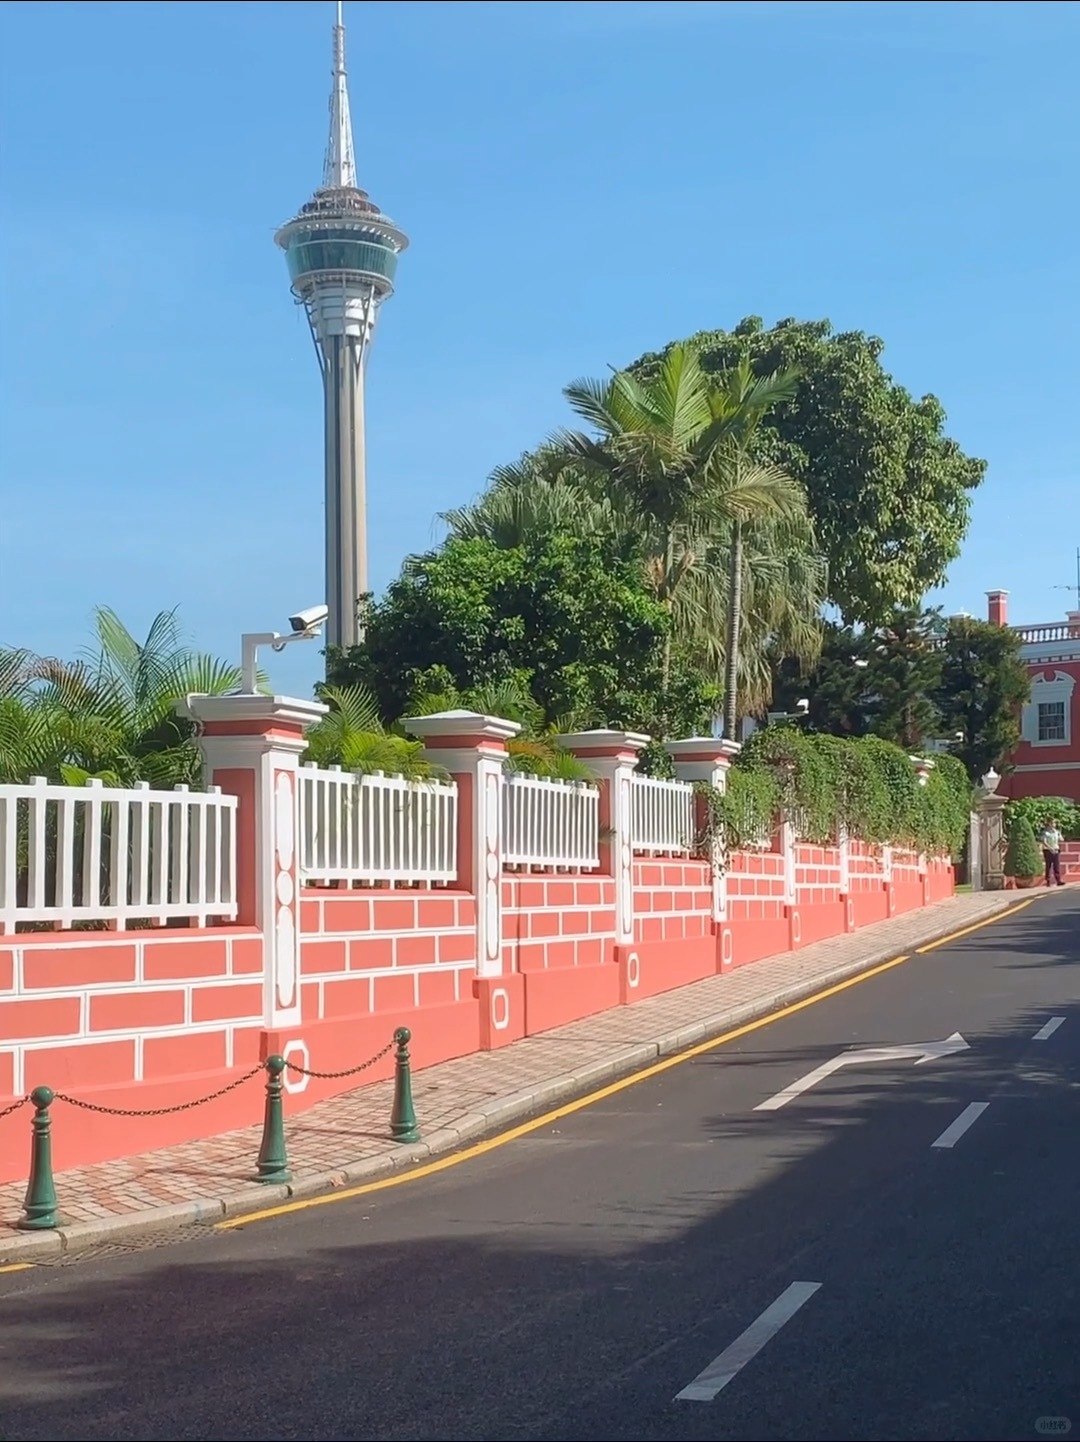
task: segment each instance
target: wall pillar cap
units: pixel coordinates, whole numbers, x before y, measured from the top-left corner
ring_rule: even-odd
[[[997,810],[1001,810],[1008,804],[1009,798],[998,793],[980,795],[977,804],[979,810],[990,812]]]
[[[728,764],[742,749],[741,743],[727,738],[707,737],[694,737],[664,742],[664,748],[674,761],[715,761],[722,764]]]
[[[428,742],[450,742],[473,738],[487,742],[504,742],[517,736],[522,728],[519,723],[465,709],[454,709],[427,715],[404,718],[402,723],[406,730]]]
[[[649,744],[652,738],[645,734],[611,729],[598,728],[591,730],[567,734],[557,738],[562,747],[583,759],[609,757],[624,755],[636,758]]]
[[[250,723],[254,732],[263,729],[269,723],[283,728],[290,727],[304,731],[318,722],[330,709],[326,704],[311,700],[274,695],[233,693],[228,695],[191,694],[175,704],[177,714],[194,718],[205,724]]]

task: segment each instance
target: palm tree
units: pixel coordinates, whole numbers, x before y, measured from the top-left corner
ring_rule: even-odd
[[[734,734],[739,695],[747,546],[761,562],[768,556],[767,543],[780,546],[774,558],[815,552],[803,488],[780,468],[752,460],[752,441],[763,417],[775,406],[793,399],[798,385],[794,371],[755,377],[748,360],[717,378],[705,373],[692,346],[675,345],[663,356],[655,373],[646,380],[622,371],[605,383],[581,380],[564,391],[573,409],[599,433],[598,437],[563,434],[564,451],[588,473],[604,477],[614,515],[644,536],[647,569],[656,594],[673,616],[663,662],[665,687],[670,677],[671,649],[676,636],[717,660],[717,601],[724,600],[725,731]],[[765,640],[778,640],[778,632],[798,633],[792,600],[811,604],[805,617],[813,631],[821,604],[817,586],[787,591],[787,605],[760,608],[759,616],[774,612]],[[787,572],[789,580],[809,580],[822,570],[817,562]],[[727,553],[726,582],[720,582],[719,551]],[[777,578],[785,568],[772,564]]]
[[[804,668],[815,663],[821,644],[821,612],[826,592],[826,566],[816,549],[813,529],[805,515],[789,519],[758,520],[740,527],[741,564],[738,568],[739,637],[735,689],[741,714],[759,714],[766,709],[774,689],[774,667],[783,657],[796,658]],[[730,526],[705,550],[700,563],[688,576],[676,602],[676,633],[691,637],[691,653],[709,673],[727,675],[731,641],[732,537]]]
[[[713,453],[730,428],[730,418],[714,409],[714,383],[701,367],[696,351],[687,345],[675,345],[664,355],[654,376],[645,381],[626,371],[614,373],[608,381],[578,380],[563,391],[572,408],[597,434],[563,431],[553,441],[600,491],[621,527],[641,536],[648,578],[658,599],[671,613],[682,584],[698,560],[702,541],[713,525],[708,487],[703,484]],[[674,637],[670,632],[664,644],[663,685],[668,686]]]
[[[0,652],[0,779],[25,780],[36,774],[77,785],[91,776],[122,787],[143,779],[157,786],[199,785],[202,763],[191,725],[176,713],[176,703],[191,693],[223,694],[240,686],[239,668],[191,649],[184,641],[175,610],[158,613],[143,643],[137,641],[112,610],[100,607],[94,614],[97,646],[72,663],[19,651]]]
[[[801,548],[804,555],[812,554],[813,534],[803,487],[780,467],[753,459],[753,443],[763,419],[776,405],[792,401],[797,391],[798,377],[794,370],[758,378],[745,355],[739,364],[719,377],[714,399],[715,411],[729,418],[729,428],[710,458],[711,482],[720,518],[730,529],[725,660],[724,735],[734,739],[739,715],[740,660],[744,613],[743,604],[746,538],[757,528],[759,546],[767,538],[780,543],[776,557]]]
[[[496,468],[490,475],[486,491],[472,504],[440,513],[439,520],[446,524],[454,539],[487,539],[500,549],[513,549],[540,533],[561,532],[611,533],[619,529],[610,503],[605,496],[590,494],[585,477],[563,450],[550,441],[511,464]]]

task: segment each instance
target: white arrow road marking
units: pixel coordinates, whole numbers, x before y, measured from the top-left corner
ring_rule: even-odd
[[[989,1103],[983,1102],[969,1104],[964,1110],[945,1130],[932,1144],[933,1148],[951,1149],[955,1144],[982,1114],[988,1107]]]
[[[1048,1040],[1065,1021],[1067,1019],[1062,1016],[1055,1016],[1050,1019],[1041,1029],[1034,1034],[1033,1040],[1038,1041],[1043,1041]]]
[[[794,1282],[737,1338],[676,1396],[675,1400],[709,1402],[762,1350],[767,1343],[822,1285],[816,1282]]]
[[[810,1072],[757,1106],[754,1110],[778,1110],[841,1068],[856,1064],[914,1059],[916,1065],[940,1059],[969,1048],[968,1044],[959,1033],[954,1033],[944,1041],[919,1044],[848,1050]]]

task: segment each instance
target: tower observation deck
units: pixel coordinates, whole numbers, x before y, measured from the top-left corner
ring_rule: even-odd
[[[408,244],[408,239],[357,184],[346,72],[342,5],[339,0],[333,35],[333,61],[329,135],[322,185],[296,215],[278,230],[275,240],[285,253],[293,296],[305,309],[322,374],[324,397],[326,603],[329,608],[327,645],[348,647],[360,640],[358,601],[369,589],[367,558],[364,374],[379,308],[393,290],[398,257]]]

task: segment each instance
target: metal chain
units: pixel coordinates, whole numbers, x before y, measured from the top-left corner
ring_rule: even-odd
[[[144,1117],[154,1117],[183,1112],[213,1101],[233,1091],[263,1071],[263,1064],[259,1064],[241,1076],[220,1089],[199,1098],[171,1106],[148,1109],[129,1109],[105,1106],[81,1100],[59,1092],[55,1094],[55,1100],[64,1102],[77,1108],[91,1112],[115,1116]]]
[[[157,1117],[186,1111],[218,1099],[243,1085],[265,1069],[261,1063],[220,1089],[201,1097],[171,1106],[147,1109],[133,1109],[104,1106],[76,1098],[61,1092],[55,1093],[54,1099],[83,1110],[104,1115],[136,1117]],[[287,1068],[297,1074],[316,1079],[335,1080],[358,1074],[372,1067],[390,1053],[396,1043],[392,1040],[374,1056],[352,1068],[331,1072],[324,1072],[307,1069],[289,1060],[285,1061]],[[25,1104],[30,1098],[24,1097],[0,1111],[1,1119]]]
[[[0,1119],[15,1112],[29,1101],[29,1096],[24,1096],[0,1110]]]
[[[290,1060],[286,1060],[287,1068],[301,1075],[315,1079],[336,1080],[357,1074],[371,1067],[386,1056],[393,1048],[395,1044],[393,1040],[374,1056],[357,1066],[345,1070],[330,1072],[323,1072],[305,1069]]]

